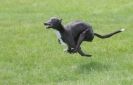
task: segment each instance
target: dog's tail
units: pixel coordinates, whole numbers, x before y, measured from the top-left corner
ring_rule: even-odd
[[[94,33],[94,35],[102,39],[111,37],[112,36],[118,33],[125,31],[125,29],[122,29],[118,30],[114,32],[104,35],[99,35],[101,34]]]

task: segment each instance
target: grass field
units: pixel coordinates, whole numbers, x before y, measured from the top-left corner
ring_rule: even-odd
[[[1,0],[0,3],[0,85],[133,85],[133,0]],[[124,32],[119,34],[108,39],[102,40],[96,37],[92,43],[88,43],[84,42],[81,47],[88,53],[94,55],[90,58],[82,57],[78,54],[71,55],[63,52],[63,47],[58,44],[55,34],[52,30],[46,30],[44,26],[43,27],[43,22],[48,20],[51,16],[60,16],[63,20],[63,24],[67,23],[74,20],[81,20],[90,23],[93,27],[95,32],[102,34],[108,33],[116,30],[121,28],[125,28],[127,30]]]

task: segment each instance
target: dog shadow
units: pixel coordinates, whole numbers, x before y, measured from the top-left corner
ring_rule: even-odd
[[[93,62],[89,62],[91,63],[82,64],[77,67],[77,72],[81,74],[84,73],[88,74],[92,72],[97,72],[108,71],[110,69],[110,65],[104,64],[105,63]]]

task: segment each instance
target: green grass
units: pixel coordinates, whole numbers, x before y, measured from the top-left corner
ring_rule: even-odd
[[[133,85],[133,24],[133,0],[1,0],[0,5],[0,85]],[[51,16],[58,16],[63,18],[63,24],[67,23],[74,20],[82,20],[87,22],[91,24],[96,32],[103,34],[108,33],[121,28],[125,28],[126,31],[113,37],[109,39],[103,40],[97,38],[96,37],[92,43],[88,43],[84,42],[81,47],[88,53],[94,55],[90,58],[82,57],[78,54],[72,54],[74,55],[68,54],[63,52],[63,47],[58,44],[55,34],[52,30],[46,30],[44,26],[43,27],[43,22],[48,20]]]

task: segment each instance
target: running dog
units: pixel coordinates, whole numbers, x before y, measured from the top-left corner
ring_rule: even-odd
[[[60,19],[56,17],[53,17],[51,18],[46,22],[44,24],[48,30],[48,28],[52,28],[57,31],[58,38],[59,42],[63,44],[65,43],[67,46],[67,52],[70,53],[74,53],[78,52],[81,56],[85,56],[89,57],[92,55],[88,54],[87,54],[82,51],[80,46],[83,41],[86,41],[91,42],[94,38],[94,36],[96,36],[102,39],[108,38],[112,36],[125,30],[126,29],[121,29],[111,33],[105,35],[101,35],[97,33],[93,32],[92,26],[84,22],[80,21],[74,21],[64,26],[62,23],[62,19]]]

